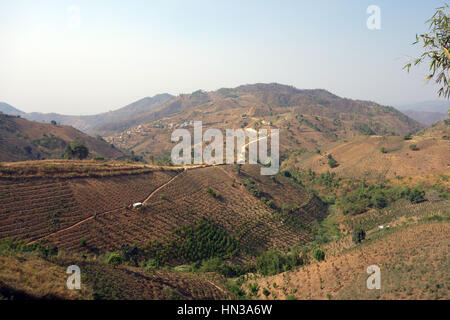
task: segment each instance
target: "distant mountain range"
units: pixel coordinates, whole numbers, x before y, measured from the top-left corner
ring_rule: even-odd
[[[12,115],[19,115],[29,120],[48,123],[55,120],[58,124],[69,125],[89,134],[97,133],[106,134],[112,131],[121,130],[125,129],[136,124],[144,113],[148,112],[174,97],[169,94],[159,94],[152,97],[146,97],[117,110],[95,115],[81,116],[64,115],[55,113],[42,113],[36,112],[30,113],[26,113],[19,110],[6,103],[0,103],[0,112]]]
[[[447,113],[450,108],[450,101],[446,100],[434,100],[430,101],[426,101],[408,104],[400,105],[396,107],[400,110],[411,110],[416,111],[431,112],[447,114]]]
[[[440,100],[433,101],[427,101],[415,103],[411,104],[401,105],[397,107],[402,112],[417,121],[421,123],[426,125],[430,125],[436,122],[444,120],[448,118],[448,111],[450,108],[450,101]]]
[[[173,146],[170,141],[171,132],[177,127],[192,129],[192,120],[201,120],[205,128],[225,129],[230,128],[277,128],[281,129],[280,140],[280,150],[285,158],[294,150],[314,150],[326,144],[360,135],[376,135],[413,133],[425,127],[392,107],[380,105],[374,102],[341,98],[323,89],[303,90],[290,86],[273,83],[268,84],[260,83],[239,86],[235,88],[224,88],[209,92],[199,90],[190,94],[182,94],[167,101],[160,106],[141,116],[138,125],[106,137],[107,141],[127,150],[131,150],[149,160],[157,158],[165,159],[170,155],[170,151]]]
[[[402,112],[420,123],[424,124],[428,126],[436,122],[438,122],[444,120],[448,118],[448,115],[444,113],[432,112],[422,111],[406,110],[402,110]]]
[[[206,127],[225,128],[279,128],[284,130],[281,139],[281,151],[304,148],[311,150],[325,144],[359,135],[374,135],[414,133],[425,127],[392,107],[380,105],[374,102],[341,98],[334,94],[322,89],[304,90],[276,83],[245,84],[234,88],[224,88],[209,92],[199,90],[192,93],[175,96],[168,94],[161,94],[139,100],[115,111],[89,116],[71,116],[52,113],[25,113],[5,103],[0,105],[1,112],[19,115],[29,120],[44,122],[56,121],[58,124],[69,125],[89,134],[99,134],[109,142],[121,148],[133,151],[147,159],[167,155],[171,148],[170,135],[174,128],[178,126],[189,127],[192,120],[201,120]]]

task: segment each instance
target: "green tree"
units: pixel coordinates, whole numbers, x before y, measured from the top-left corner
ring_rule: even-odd
[[[331,154],[329,154],[328,157],[328,164],[330,168],[334,168],[338,166],[339,165],[337,161],[335,160]]]
[[[299,256],[297,251],[295,250],[292,252],[285,254],[271,250],[261,254],[261,255],[256,258],[255,267],[258,272],[264,275],[274,275],[285,271],[290,270],[303,263]]]
[[[381,209],[386,207],[388,203],[385,195],[380,191],[376,192],[372,195],[373,205],[375,208]]]
[[[450,35],[448,5],[436,9],[434,15],[425,23],[429,24],[429,32],[424,34],[416,35],[416,40],[413,44],[421,44],[424,50],[422,54],[412,62],[407,63],[404,67],[409,72],[413,63],[415,66],[424,62],[429,63],[428,67],[430,73],[426,79],[427,81],[434,78],[435,82],[441,86],[437,94],[446,98],[450,98],[450,89],[449,84],[450,78],[449,74],[450,60],[450,54],[448,50],[450,49]]]
[[[115,266],[120,265],[122,262],[122,258],[120,254],[116,253],[111,253],[109,257],[108,256],[107,264]]]
[[[66,146],[65,152],[64,154],[65,158],[69,158],[70,159],[74,157],[75,157],[81,160],[87,158],[88,154],[89,156],[89,151],[87,147],[83,144],[83,142],[79,140],[76,140],[71,142],[71,144]]]

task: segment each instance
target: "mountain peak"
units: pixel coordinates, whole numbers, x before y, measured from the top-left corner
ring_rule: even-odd
[[[21,115],[25,114],[24,112],[18,109],[17,109],[10,105],[4,102],[0,102],[0,112],[5,113],[3,114],[16,115]]]
[[[277,93],[292,94],[307,94],[320,96],[330,98],[339,98],[338,96],[324,89],[299,89],[291,85],[287,85],[274,82],[272,83],[263,83],[247,84],[243,85],[233,88],[222,88],[218,90],[219,93],[228,94],[232,92],[236,93],[239,92],[244,93],[267,92]]]

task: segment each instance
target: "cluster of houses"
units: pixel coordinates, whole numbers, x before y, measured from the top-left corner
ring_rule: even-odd
[[[135,127],[123,132],[118,136],[105,139],[110,143],[120,143],[129,138],[133,134],[139,134],[147,132],[146,128],[141,125],[139,125]],[[145,126],[148,128],[166,128],[171,129],[184,128],[188,128],[189,126],[193,126],[194,122],[195,121],[192,120],[188,121],[184,121],[180,123],[170,123],[166,125],[162,123],[159,121],[149,126]]]

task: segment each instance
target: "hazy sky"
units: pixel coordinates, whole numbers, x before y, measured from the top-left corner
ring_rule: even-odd
[[[56,112],[67,114],[92,114],[116,109],[143,97],[165,92],[173,94],[188,93],[199,89],[210,90],[258,82],[276,82],[293,85],[299,88],[324,88],[340,96],[358,99],[372,100],[383,104],[392,105],[436,99],[436,85],[423,81],[427,70],[414,70],[409,74],[401,69],[404,64],[419,53],[419,48],[411,45],[417,33],[426,31],[425,22],[443,2],[431,0],[413,1],[409,0],[297,1],[218,1],[95,1],[41,1],[0,0],[0,99],[24,111]],[[370,30],[366,27],[367,7],[373,4],[381,8],[381,30]]]

